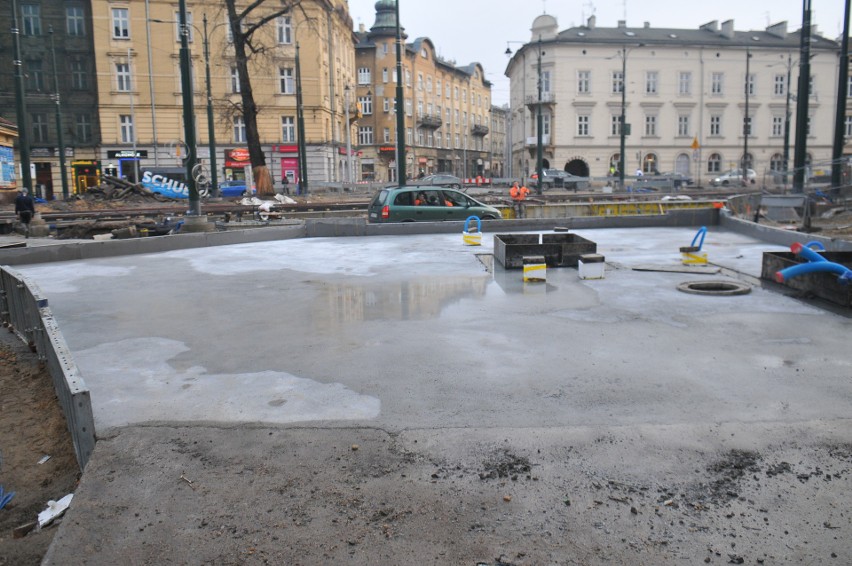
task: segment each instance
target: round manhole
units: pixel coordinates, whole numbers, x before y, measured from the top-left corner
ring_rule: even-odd
[[[716,281],[710,280],[708,281],[692,281],[681,283],[677,287],[680,291],[693,294],[725,296],[749,294],[751,290],[750,286],[739,282],[721,281]]]

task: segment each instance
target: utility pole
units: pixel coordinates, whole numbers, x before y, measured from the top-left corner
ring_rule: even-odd
[[[538,44],[538,51],[537,92],[537,116],[536,120],[537,134],[536,168],[537,174],[537,182],[536,193],[541,196],[543,192],[543,135],[542,96],[542,44],[541,35],[539,35]]]
[[[845,5],[844,25],[841,45],[841,49],[835,127],[835,132],[832,156],[832,169],[831,188],[838,191],[842,181],[842,160],[844,141],[844,126],[846,109],[848,82],[849,46],[850,0],[846,0]]]
[[[189,28],[187,22],[186,0],[179,0],[179,15],[180,41],[181,45],[179,55],[180,66],[183,110],[184,133],[187,152],[185,163],[186,181],[189,191],[189,205],[188,216],[201,216],[199,196],[194,176],[194,171],[197,160],[197,143],[195,129],[195,117],[193,101],[193,90],[188,42]]]
[[[803,22],[801,32],[797,107],[796,124],[796,133],[794,159],[793,193],[804,193],[805,177],[805,162],[807,153],[808,115],[808,109],[810,97],[810,50],[811,28],[811,0],[803,0]]]
[[[750,62],[751,56],[750,49],[747,48],[746,59],[745,88],[745,115],[743,125],[744,145],[743,154],[740,165],[742,184],[745,185],[749,182],[748,175],[748,170],[751,163],[748,152],[748,140],[750,132],[749,109],[750,92],[751,88],[750,77]]]
[[[308,178],[304,119],[300,59],[300,46],[297,39],[296,46],[295,62],[296,80],[297,123],[299,162],[299,194],[308,195]]]
[[[211,88],[211,80],[209,56],[208,22],[206,12],[203,17],[205,70],[206,76],[207,114],[210,161],[212,190],[210,194],[215,197],[219,196],[217,165],[217,150],[215,136],[215,128]],[[247,191],[251,190],[250,185],[247,185]]]
[[[405,144],[405,116],[403,86],[403,71],[402,58],[404,47],[400,24],[399,0],[395,0],[396,29],[396,42],[397,46],[396,59],[397,76],[396,95],[397,141],[397,160],[398,182],[400,186],[406,186],[406,166],[405,161],[406,157]]]
[[[61,116],[60,87],[59,87],[56,60],[54,32],[52,25],[48,27],[51,39],[51,50],[55,97],[55,116],[57,132],[57,140],[58,146],[63,200],[69,199],[69,191],[67,171],[65,157],[65,148],[63,134],[63,128]]]
[[[20,30],[18,26],[18,7],[17,0],[12,0],[11,4],[12,10],[12,22],[11,31],[13,43],[14,56],[13,60],[15,84],[16,109],[18,132],[18,140],[21,174],[21,184],[17,187],[25,189],[32,195],[32,177],[30,169],[30,158],[29,135],[27,127],[27,118],[24,83],[20,46]]]

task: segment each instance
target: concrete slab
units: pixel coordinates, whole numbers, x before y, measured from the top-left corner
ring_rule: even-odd
[[[580,280],[575,268],[549,269],[546,284],[523,284],[521,272],[491,267],[492,234],[485,233],[481,249],[464,245],[460,234],[298,239],[20,267],[44,292],[90,389],[100,443],[74,505],[47,563],[60,564],[69,553],[88,555],[86,530],[94,527],[107,541],[111,517],[97,502],[128,497],[112,491],[106,477],[125,456],[150,473],[170,459],[174,446],[162,445],[140,427],[159,427],[180,444],[222,440],[219,462],[249,458],[283,470],[287,452],[254,437],[257,427],[317,429],[316,441],[341,447],[360,437],[372,451],[387,442],[394,454],[417,453],[424,463],[480,460],[502,445],[517,452],[536,447],[550,474],[548,496],[559,498],[558,469],[575,443],[589,449],[603,433],[629,439],[630,449],[595,463],[598,476],[617,475],[627,457],[655,476],[669,466],[649,458],[648,450],[676,459],[671,446],[720,451],[739,429],[743,448],[765,449],[783,427],[789,439],[818,433],[833,442],[849,438],[852,361],[848,354],[850,320],[756,286],[746,296],[706,297],[678,292],[677,284],[707,274],[635,271],[630,266],[680,264],[679,248],[693,240],[694,228],[577,230],[607,258],[606,279]],[[740,235],[711,229],[704,244],[710,261],[747,280],[760,276],[762,251],[785,249]],[[293,440],[310,473],[322,474],[329,452],[310,460],[311,435],[299,432]],[[146,536],[130,537],[132,519],[117,521],[124,542],[152,564],[158,559],[143,548]],[[131,491],[146,514],[168,504],[151,502],[132,482],[121,480],[114,488]],[[261,506],[265,495],[223,479],[206,494],[233,488]],[[579,543],[594,563],[599,542],[593,529]],[[393,564],[406,553],[384,547],[387,555],[367,553],[361,557]],[[500,554],[496,538],[486,537],[480,558],[493,560]],[[548,557],[515,540],[533,560],[517,563],[548,563]],[[653,564],[678,560],[666,550],[646,555]],[[304,549],[305,563],[323,563],[323,551]],[[212,542],[187,533],[187,544],[199,548]],[[193,512],[174,507],[173,525]],[[617,561],[630,556],[631,545],[618,545]],[[141,457],[145,450],[164,450],[159,458]],[[346,548],[344,533],[327,535]],[[121,544],[100,558],[120,557]],[[690,556],[708,542],[698,538]],[[686,471],[692,462],[670,465]],[[454,495],[473,504],[468,493]],[[395,458],[392,470],[406,468]]]

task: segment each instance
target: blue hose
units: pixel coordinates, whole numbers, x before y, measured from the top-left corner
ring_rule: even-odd
[[[809,247],[815,242],[811,242],[811,243],[803,245],[799,243],[795,243],[791,245],[791,251],[796,254],[806,259],[810,262],[823,262],[827,260],[824,257]]]
[[[825,272],[838,274],[840,283],[847,284],[852,282],[852,271],[842,265],[822,259],[821,261],[814,261],[795,265],[784,269],[776,273],[775,278],[778,283],[782,283],[789,279],[802,275],[818,272]]]
[[[706,237],[707,230],[706,226],[702,226],[698,231],[692,240],[691,247],[696,247],[696,243],[700,236],[700,241],[697,246],[699,252],[703,246],[705,235]]]

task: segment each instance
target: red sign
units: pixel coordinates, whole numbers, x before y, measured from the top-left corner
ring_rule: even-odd
[[[281,153],[298,153],[298,145],[276,145],[272,147],[273,151]]]
[[[250,156],[248,150],[245,148],[234,148],[236,149],[226,150],[225,155],[226,160],[246,162],[250,160]]]

